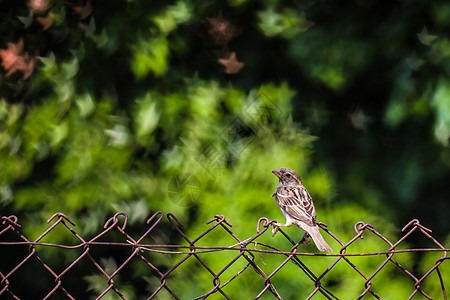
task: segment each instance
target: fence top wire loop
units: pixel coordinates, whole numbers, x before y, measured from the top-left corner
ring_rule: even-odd
[[[230,227],[232,227],[232,224],[227,221],[225,216],[223,215],[216,214],[213,219],[207,221],[206,224],[209,224],[213,222],[214,221],[216,221],[218,223],[224,223]]]
[[[261,221],[263,221],[265,222],[261,225],[264,227],[264,231],[266,231],[269,226],[277,222],[274,220],[270,220],[266,217],[262,217],[258,220],[257,225],[257,233],[260,233],[261,231],[261,227],[260,229],[261,223]]]
[[[362,221],[358,222],[353,226],[356,234],[352,234],[348,242],[344,243],[323,223],[318,223],[320,228],[340,245],[339,252],[328,254],[301,251],[311,251],[313,245],[303,250],[303,245],[308,243],[307,237],[303,236],[298,243],[282,229],[276,237],[259,241],[276,221],[261,216],[256,225],[256,234],[246,238],[240,238],[231,230],[232,224],[226,220],[226,216],[217,214],[214,218],[206,222],[208,228],[193,238],[181,221],[171,213],[165,214],[161,211],[157,211],[146,221],[147,227],[138,240],[132,238],[127,232],[128,215],[122,212],[117,213],[106,221],[102,231],[92,238],[85,239],[72,229],[76,224],[62,213],[56,213],[47,222],[57,219],[36,240],[30,241],[22,231],[17,216],[2,216],[0,232],[0,253],[8,253],[8,255],[0,255],[0,296],[9,295],[15,299],[27,298],[18,287],[17,281],[21,278],[17,273],[21,270],[26,270],[31,261],[41,265],[43,274],[54,279],[47,282],[47,295],[38,298],[48,299],[60,292],[69,299],[82,298],[94,295],[92,286],[87,285],[85,279],[89,274],[82,271],[93,265],[98,277],[104,279],[104,288],[95,290],[95,296],[98,300],[113,292],[122,299],[127,299],[122,282],[128,269],[133,266],[135,261],[141,261],[146,265],[154,278],[159,279],[150,285],[148,299],[159,297],[164,290],[169,297],[176,299],[186,298],[176,281],[177,276],[188,276],[182,280],[194,280],[197,273],[206,272],[201,278],[210,278],[209,286],[203,290],[198,289],[199,293],[192,299],[205,299],[214,294],[219,295],[226,299],[232,299],[239,295],[239,285],[233,284],[243,277],[252,276],[252,282],[260,280],[263,287],[254,291],[257,299],[268,293],[281,300],[285,289],[276,277],[289,265],[293,264],[299,272],[290,269],[292,279],[310,282],[311,290],[306,299],[311,299],[315,294],[320,294],[327,299],[340,299],[335,290],[337,285],[334,275],[329,275],[336,266],[344,264],[355,270],[355,276],[359,276],[363,281],[363,287],[358,288],[359,300],[367,294],[381,300],[383,290],[376,279],[385,275],[379,275],[383,269],[396,270],[411,281],[412,292],[408,299],[419,293],[428,299],[435,299],[437,294],[430,293],[430,280],[437,280],[438,294],[447,299],[445,284],[449,275],[443,276],[440,267],[449,260],[448,250],[430,234],[432,231],[419,223],[417,219],[412,220],[402,228],[402,234],[397,241],[392,242],[369,224]],[[347,253],[348,247],[353,245],[368,229],[387,250],[377,252]],[[47,263],[48,256],[42,254],[49,248],[62,252],[74,249],[83,249],[68,266],[61,266],[62,272],[52,265],[53,261]],[[44,243],[39,241],[58,226],[66,229],[79,240],[79,244],[72,246],[55,243]],[[404,242],[415,230],[434,243],[434,248],[410,248],[405,242],[407,249],[395,250],[398,245]],[[438,259],[420,261],[429,265],[420,267],[424,270],[419,275],[415,268],[423,255],[415,256],[411,266],[396,257],[414,252],[442,253]],[[233,238],[237,243],[227,245],[197,246],[197,242],[207,235],[221,234],[220,232]],[[370,273],[350,258],[354,256],[367,258],[382,255],[386,257]],[[154,237],[165,236],[166,230],[174,230],[178,235],[175,244],[161,240],[155,244],[142,243],[152,230],[157,232]],[[120,263],[112,268],[105,266],[103,259],[113,254],[124,256],[119,259]],[[108,235],[106,242],[98,239],[115,229],[125,237],[126,242],[110,240],[118,237]],[[217,253],[224,261],[219,264],[208,259],[207,253]],[[87,291],[85,295],[74,297],[72,281],[77,282],[77,290]],[[285,250],[279,249],[272,244],[278,245],[284,239],[293,246]],[[279,257],[283,259],[274,265],[264,263],[270,258]],[[198,267],[184,272],[182,266],[192,266],[191,262],[196,262]],[[160,226],[165,215],[172,229]],[[109,247],[103,256],[98,254],[98,246]],[[11,235],[4,235],[7,231],[18,236],[19,241],[11,241]],[[28,245],[28,252],[24,253],[22,248],[13,248]],[[161,260],[153,255],[164,255],[165,259]],[[186,246],[183,240],[189,242]],[[17,255],[15,260],[11,256]],[[330,265],[329,259],[333,259]]]
[[[192,246],[193,244],[191,241],[180,228],[181,227],[185,226],[184,225],[178,218],[171,213],[167,213],[167,218],[173,227],[183,238],[185,240]],[[196,250],[192,250],[190,251],[194,251]]]
[[[367,228],[372,231],[373,227],[371,224],[364,223],[363,221],[359,221],[354,225],[354,229],[357,234],[361,234],[358,236],[362,239],[364,239],[363,235],[362,234],[365,230]]]
[[[50,224],[50,223],[53,219],[57,218],[59,219],[55,222],[61,222],[63,219],[67,221],[73,226],[75,227],[76,225],[73,221],[64,214],[60,212],[57,212],[51,217],[47,220],[47,223]]]
[[[155,223],[152,227],[158,224],[164,216],[164,212],[160,211],[158,211],[152,215],[146,222],[148,224],[150,224],[153,220],[154,219],[159,215],[159,219],[157,219]]]
[[[148,229],[135,243],[140,243],[155,227],[160,223],[164,216],[164,214],[162,211],[158,211],[152,215],[146,222],[147,224],[151,224],[152,220],[153,221],[158,215],[159,217]]]
[[[10,215],[12,216],[2,216],[2,224],[4,224],[8,223],[20,228],[21,226],[22,225],[18,224],[18,217],[14,215]]]
[[[122,226],[123,227],[117,227],[123,230],[121,231],[125,230],[128,220],[128,216],[126,213],[122,212],[119,212],[114,215],[114,216],[107,220],[104,226],[102,226],[106,229],[112,221],[111,227],[110,225],[111,228],[116,227],[119,222],[119,218],[117,218],[121,215],[124,216],[124,222]]]
[[[176,216],[171,213],[169,213],[168,212],[167,217],[169,221],[175,228],[179,229],[179,227],[184,227],[184,225]],[[177,223],[176,225],[174,222],[174,221]]]
[[[403,232],[409,227],[413,226],[413,230],[414,229],[418,227],[429,233],[432,233],[432,230],[426,227],[421,224],[420,223],[418,219],[414,219],[412,220],[402,228],[402,232]]]

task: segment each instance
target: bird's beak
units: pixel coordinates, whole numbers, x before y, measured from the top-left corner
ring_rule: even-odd
[[[277,169],[275,170],[270,171],[276,176],[281,179],[282,175],[280,171],[280,170]]]

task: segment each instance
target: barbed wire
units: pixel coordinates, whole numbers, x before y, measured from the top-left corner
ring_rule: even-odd
[[[264,286],[260,291],[256,291],[255,300],[260,298],[268,292],[278,299],[283,299],[271,279],[290,262],[297,266],[309,279],[314,288],[306,299],[311,299],[315,294],[320,294],[327,299],[340,299],[332,292],[332,287],[321,282],[337,264],[343,261],[356,271],[364,281],[364,289],[358,299],[370,294],[377,299],[381,299],[373,287],[373,279],[389,264],[394,266],[413,281],[413,291],[408,299],[420,294],[427,299],[433,299],[425,291],[421,284],[433,273],[437,275],[443,299],[447,299],[444,280],[439,268],[448,258],[448,250],[431,235],[431,230],[422,225],[416,218],[412,220],[402,228],[402,235],[395,243],[391,242],[371,225],[360,221],[354,225],[355,235],[346,244],[329,230],[325,224],[319,222],[319,227],[339,244],[341,249],[336,253],[312,253],[299,251],[299,246],[308,241],[303,239],[298,244],[282,230],[278,230],[292,245],[291,251],[283,251],[271,245],[257,241],[276,221],[263,217],[258,220],[255,235],[243,240],[231,231],[232,226],[223,215],[217,215],[207,222],[208,228],[191,240],[182,229],[183,223],[172,214],[167,213],[167,220],[182,241],[176,244],[164,243],[149,244],[144,241],[150,234],[167,228],[160,228],[165,214],[159,210],[147,220],[148,230],[137,240],[127,233],[128,215],[122,212],[117,213],[105,223],[104,230],[87,241],[73,229],[75,223],[62,213],[56,213],[46,223],[54,223],[37,238],[31,242],[22,232],[17,216],[3,216],[0,234],[0,295],[8,295],[15,299],[21,299],[20,294],[23,290],[13,283],[21,280],[20,271],[35,259],[55,281],[50,291],[43,295],[44,300],[61,293],[69,299],[77,299],[67,288],[68,275],[78,265],[88,261],[106,282],[106,287],[95,298],[100,299],[110,292],[114,293],[122,299],[127,299],[121,291],[121,285],[114,281],[132,260],[141,260],[156,274],[159,282],[155,289],[149,292],[148,299],[154,299],[164,290],[177,300],[186,297],[175,292],[167,279],[192,257],[199,263],[212,278],[212,288],[208,291],[192,299],[204,299],[214,294],[220,294],[226,299],[231,299],[230,295],[223,289],[237,278],[243,275],[248,268],[253,269],[264,282]],[[394,254],[411,253],[437,252],[440,256],[422,275],[418,276],[394,259]],[[44,255],[38,253],[37,247],[47,247],[71,250],[78,249],[83,251],[61,271],[57,271],[48,264]],[[92,253],[96,246],[105,246],[114,249],[128,249],[127,258],[112,270],[107,270]],[[388,246],[386,251],[358,253],[347,253],[349,246],[362,239],[365,232],[371,232]],[[195,244],[219,227],[236,242],[232,245],[224,246],[200,246]],[[348,258],[357,256],[361,257],[376,256],[385,256],[384,261],[368,276]],[[434,248],[425,248],[395,249],[414,232],[419,232],[436,246]],[[43,242],[42,240],[58,228],[65,228],[77,239],[77,243],[72,245]],[[204,254],[217,252],[234,252],[235,256],[217,272],[205,261]],[[335,259],[321,274],[315,274],[300,258],[307,257],[330,257]],[[260,255],[267,254],[285,257],[269,274],[255,261],[255,254]],[[184,256],[170,267],[161,267],[157,261],[151,261],[146,253]],[[12,257],[3,253],[14,253],[10,248],[28,246],[27,255],[9,268],[3,266],[11,265]],[[230,271],[243,258],[246,264],[224,282],[224,273]],[[126,242],[103,240],[110,231],[122,235]],[[11,240],[14,236],[20,240]]]

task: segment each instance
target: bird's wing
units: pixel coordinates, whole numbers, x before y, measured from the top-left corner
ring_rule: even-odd
[[[303,187],[289,188],[284,187],[276,190],[275,197],[279,206],[283,210],[293,218],[306,224],[310,226],[316,226],[316,214],[312,199],[306,188]]]

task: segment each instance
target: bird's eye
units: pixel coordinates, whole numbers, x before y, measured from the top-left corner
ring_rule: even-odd
[[[287,175],[286,173],[286,177],[291,177],[291,174],[288,173]]]

